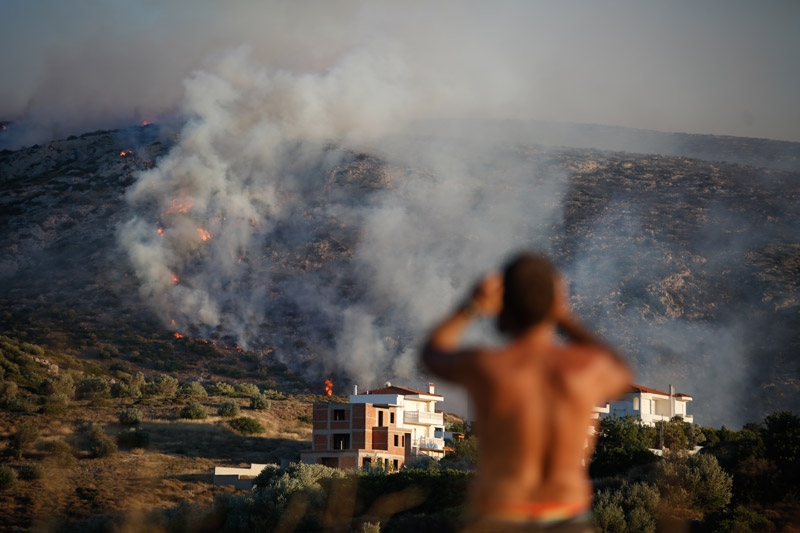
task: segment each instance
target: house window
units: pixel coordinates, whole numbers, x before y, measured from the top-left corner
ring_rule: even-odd
[[[394,446],[399,446],[399,437],[398,435],[394,435]]]
[[[390,412],[390,424],[394,424],[395,420],[395,414],[394,412]]]
[[[634,397],[633,400],[633,410],[638,411],[640,407],[639,401],[640,403],[639,397]]]
[[[436,427],[435,429],[434,427],[434,438],[443,438],[444,432],[444,428],[440,427]]]
[[[371,466],[371,457],[364,457],[362,460],[362,467],[366,468],[370,466]]]
[[[350,434],[333,434],[333,449],[338,450],[343,450],[350,449]]]
[[[334,409],[333,412],[333,420],[336,421],[344,421],[345,419],[345,410],[343,409]]]
[[[397,459],[396,458],[393,462],[394,470],[398,470],[399,466],[399,463]]]
[[[384,414],[383,411],[378,411],[378,425],[379,427],[383,427],[384,418]]]

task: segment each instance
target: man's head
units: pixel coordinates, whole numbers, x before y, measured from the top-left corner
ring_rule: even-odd
[[[497,326],[500,331],[512,335],[518,335],[533,326],[543,321],[551,311],[555,295],[555,280],[556,272],[555,268],[547,258],[537,254],[525,253],[518,256],[508,263],[504,270],[504,283],[503,306],[498,318]]]

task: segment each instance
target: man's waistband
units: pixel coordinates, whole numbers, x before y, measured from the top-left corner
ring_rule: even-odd
[[[582,502],[536,501],[531,502],[512,502],[501,504],[495,504],[479,508],[480,515],[485,518],[507,522],[517,522],[534,523],[542,525],[552,524],[578,518],[588,517],[589,504]]]

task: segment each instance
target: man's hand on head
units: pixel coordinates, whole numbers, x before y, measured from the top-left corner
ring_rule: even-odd
[[[503,305],[503,279],[501,273],[493,272],[488,274],[476,285],[469,303],[469,305],[474,307],[482,316],[497,316],[502,309]]]

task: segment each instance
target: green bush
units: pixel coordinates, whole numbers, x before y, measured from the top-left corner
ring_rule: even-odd
[[[0,382],[0,401],[5,405],[16,397],[18,392],[18,385],[14,382],[8,381]]]
[[[240,383],[235,386],[235,391],[236,395],[241,396],[251,397],[260,394],[260,390],[256,385],[249,383]]]
[[[42,347],[34,344],[26,343],[22,343],[20,346],[22,350],[34,355],[40,356],[44,355],[45,351]]]
[[[116,444],[108,438],[102,438],[96,442],[92,448],[92,453],[93,457],[98,458],[103,458],[108,457],[116,453],[118,449]]]
[[[107,360],[112,358],[119,357],[119,351],[116,347],[109,345],[104,345],[99,352],[100,357]]]
[[[132,428],[127,431],[124,431],[117,436],[117,442],[120,447],[127,448],[148,448],[151,442],[151,436],[149,432],[140,428]]]
[[[207,418],[207,411],[203,405],[198,402],[191,402],[182,409],[180,414],[181,418],[197,420]]]
[[[96,424],[92,424],[87,431],[87,436],[91,441],[95,442],[107,438],[104,430],[101,425]]]
[[[239,415],[240,411],[237,403],[232,401],[228,401],[223,403],[220,407],[218,411],[218,415],[226,418],[230,417],[234,417]]]
[[[134,408],[126,408],[119,413],[119,420],[120,424],[129,426],[133,425],[137,425],[141,423],[143,419],[143,415],[140,409]]]
[[[60,394],[55,394],[46,398],[43,405],[42,412],[47,415],[56,416],[62,415],[68,412],[70,403],[66,395]]]
[[[731,501],[733,478],[721,468],[716,458],[709,454],[702,453],[689,456],[681,453],[673,452],[665,456],[662,460],[658,462],[655,471],[655,482],[663,499],[675,508],[691,509],[706,512],[721,510]]]
[[[39,437],[40,433],[36,427],[28,425],[22,425],[13,433],[10,439],[9,448],[12,455],[17,458],[22,457],[23,453],[30,449]]]
[[[20,467],[19,472],[19,477],[26,480],[32,480],[43,479],[45,472],[43,466],[39,464],[33,463],[29,463]]]
[[[229,425],[235,430],[243,434],[247,435],[263,433],[266,429],[256,420],[249,417],[240,417],[229,421]]]
[[[105,399],[110,397],[110,388],[104,379],[97,377],[93,377],[82,380],[77,386],[76,391],[76,395],[78,399],[91,400]]]
[[[50,396],[59,394],[64,396],[68,399],[72,399],[74,397],[76,389],[72,376],[68,374],[62,374],[55,377],[45,379],[40,386],[40,393],[46,396]]]
[[[178,380],[168,375],[162,374],[155,377],[152,381],[147,383],[142,389],[142,393],[147,396],[173,397],[176,395],[178,387]]]
[[[256,410],[262,410],[269,409],[271,405],[269,401],[264,395],[260,394],[251,396],[250,401],[250,408]]]
[[[205,398],[209,395],[206,390],[200,383],[196,382],[189,382],[181,384],[178,392],[179,396],[186,397],[201,398]]]
[[[623,533],[656,533],[656,514],[660,498],[658,490],[653,486],[643,483],[625,483],[618,489],[602,489],[597,492],[593,505],[592,514],[596,530]]]
[[[228,383],[219,381],[213,383],[209,385],[207,393],[214,396],[230,396],[235,394],[235,390],[234,386]]]
[[[13,468],[9,466],[5,465],[0,465],[0,490],[6,490],[13,487],[16,483],[17,479],[17,475]]]

